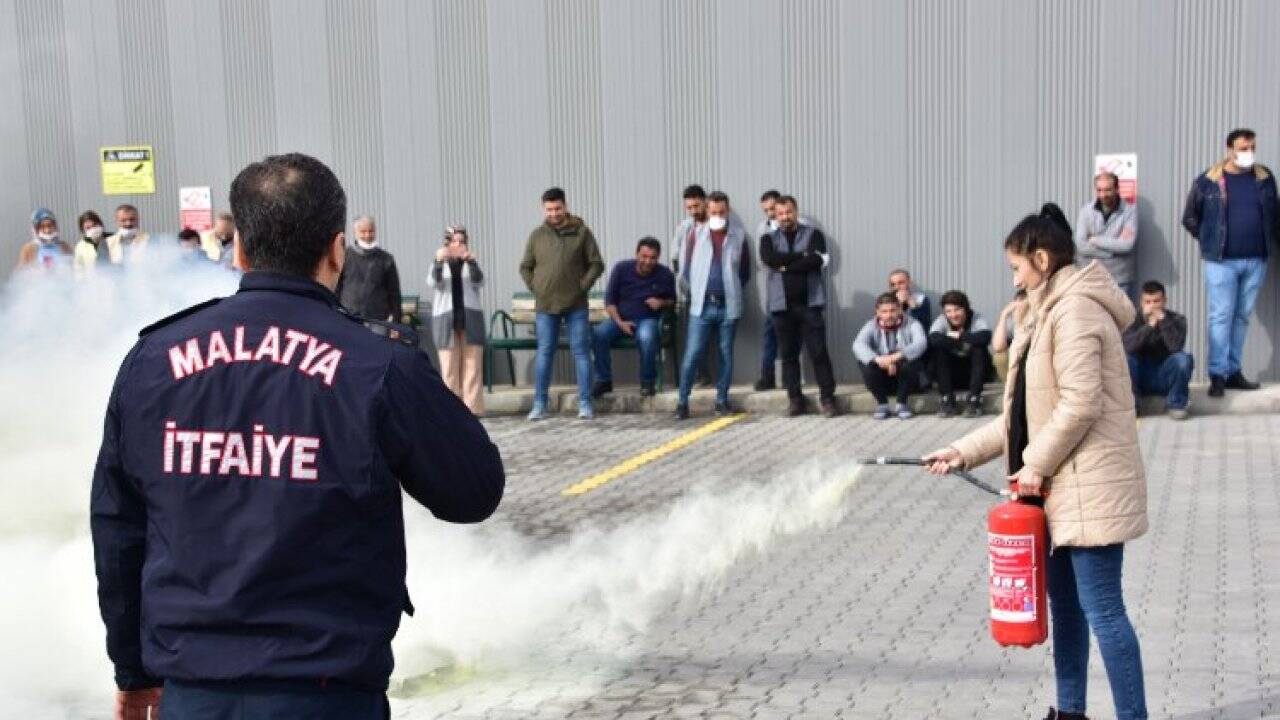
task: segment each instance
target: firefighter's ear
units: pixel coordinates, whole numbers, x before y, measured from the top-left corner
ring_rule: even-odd
[[[340,273],[345,263],[345,232],[338,232],[334,237],[330,247],[327,259],[335,272]]]

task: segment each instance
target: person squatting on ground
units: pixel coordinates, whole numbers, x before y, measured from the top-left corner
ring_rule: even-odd
[[[1141,314],[1124,333],[1123,338],[1135,397],[1147,394],[1165,395],[1166,411],[1171,418],[1181,420],[1187,417],[1189,402],[1189,383],[1194,367],[1193,357],[1184,350],[1187,333],[1186,317],[1166,308],[1166,290],[1159,282],[1149,281],[1143,285],[1140,303]]]
[[[1023,498],[1043,498],[1051,546],[1047,569],[1057,701],[1047,720],[1080,720],[1085,717],[1090,630],[1098,640],[1118,720],[1146,720],[1147,714],[1140,647],[1123,602],[1121,574],[1125,543],[1144,534],[1148,528],[1146,483],[1121,331],[1135,319],[1134,305],[1100,263],[1074,267],[1074,242],[1059,209],[1047,205],[1040,214],[1025,217],[1006,238],[1005,247],[1017,287],[1027,290],[1031,320],[1011,348],[1010,382],[1005,385],[1001,415],[958,441],[925,457],[930,471],[940,475],[955,467],[973,469],[1003,454],[1007,458],[1009,475]]]
[[[444,229],[443,247],[437,250],[432,267],[427,276],[426,284],[433,292],[431,326],[433,342],[438,352],[442,377],[451,391],[460,398],[476,416],[483,416],[485,411],[482,379],[485,338],[484,316],[479,294],[483,285],[484,275],[470,246],[469,232],[460,224],[456,223]]]
[[[379,336],[342,308],[334,292],[345,261],[346,195],[334,174],[315,158],[290,153],[246,166],[231,184],[230,201],[242,232],[236,264],[247,270],[235,295],[198,304],[144,329],[122,363],[110,397],[91,492],[91,525],[99,602],[117,687],[115,718],[186,718],[242,718],[246,720],[384,720],[390,716],[385,694],[393,664],[391,643],[403,614],[415,612],[407,590],[403,492],[444,522],[476,523],[492,515],[506,483],[500,454],[475,416],[443,385],[427,357],[418,347]]]
[[[1255,161],[1256,137],[1252,130],[1241,128],[1230,132],[1226,138],[1227,156],[1195,179],[1187,198],[1182,220],[1183,227],[1199,241],[1208,301],[1208,367],[1211,397],[1222,397],[1225,389],[1257,390],[1260,384],[1248,380],[1242,373],[1243,351],[1256,298],[1266,276],[1269,249],[1280,237],[1280,214],[1275,177],[1268,169]]]
[[[918,321],[905,313],[902,300],[894,292],[885,292],[876,299],[875,316],[861,328],[852,345],[853,352],[861,368],[865,385],[878,404],[872,416],[876,419],[886,419],[890,413],[888,398],[891,392],[897,397],[896,415],[904,421],[914,416],[908,404],[910,395],[925,388],[923,358],[928,346],[928,340],[924,329]]]
[[[834,374],[826,343],[825,309],[826,303],[826,269],[831,259],[826,240],[821,230],[799,223],[797,202],[793,196],[782,196],[774,203],[774,210],[778,228],[760,238],[760,257],[767,279],[767,308],[777,335],[783,366],[783,382],[789,397],[788,415],[794,417],[805,413],[805,400],[801,392],[799,354],[803,343],[813,365],[819,388],[820,405],[826,418],[839,415],[834,396],[835,388]]]
[[[575,369],[578,392],[579,419],[592,419],[594,415],[591,399],[591,332],[588,296],[591,287],[603,272],[604,265],[596,238],[584,221],[568,213],[565,192],[556,186],[545,191],[541,197],[544,222],[532,231],[527,241],[520,267],[523,282],[535,296],[535,331],[537,343],[535,366],[535,397],[528,419],[532,421],[544,419],[548,411],[550,386],[561,324],[566,326]]]
[[[961,291],[953,290],[944,294],[940,301],[943,311],[930,327],[928,338],[933,373],[940,395],[940,415],[953,418],[958,412],[954,386],[957,380],[962,381],[967,392],[964,417],[979,417],[982,413],[982,388],[992,369],[988,349],[992,334],[990,327],[984,318],[972,310],[967,296]]]
[[[744,229],[738,224],[729,222],[730,205],[728,195],[716,190],[708,195],[708,221],[698,231],[691,255],[677,276],[678,283],[689,299],[689,327],[685,353],[681,367],[676,419],[686,419],[689,415],[688,403],[696,368],[705,352],[713,331],[718,333],[719,369],[716,387],[715,411],[719,416],[730,413],[729,390],[733,368],[733,353],[736,325],[743,308],[743,290],[750,277],[750,253]]]
[[[635,259],[617,262],[611,272],[605,294],[605,307],[608,318],[598,323],[594,330],[595,385],[592,393],[594,399],[613,391],[611,345],[622,337],[634,338],[639,355],[640,395],[651,398],[655,393],[663,314],[675,304],[675,277],[669,269],[660,264],[661,248],[659,241],[652,237],[644,237],[637,242]]]

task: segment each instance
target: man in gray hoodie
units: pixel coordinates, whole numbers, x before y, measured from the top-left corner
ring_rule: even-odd
[[[895,393],[898,405],[897,414],[900,419],[909,419],[914,416],[907,404],[910,394],[923,388],[923,357],[928,346],[928,340],[922,325],[904,312],[903,305],[896,294],[887,291],[876,299],[876,317],[866,323],[855,338],[852,349],[861,367],[866,387],[876,399],[877,407],[873,416],[877,419],[885,419],[889,416],[888,397],[890,392]]]

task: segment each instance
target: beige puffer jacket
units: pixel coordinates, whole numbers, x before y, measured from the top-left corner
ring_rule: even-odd
[[[1054,546],[1100,546],[1132,540],[1148,530],[1145,474],[1138,442],[1134,399],[1121,333],[1136,317],[1133,305],[1096,260],[1083,268],[1065,267],[1053,275],[1047,283],[1029,293],[1029,307],[1010,350],[1010,366],[1001,416],[953,444],[969,469],[1007,453],[1008,419],[1020,358],[1027,352],[1026,401],[1029,443],[1022,456],[1026,465],[1048,479],[1045,506]]]

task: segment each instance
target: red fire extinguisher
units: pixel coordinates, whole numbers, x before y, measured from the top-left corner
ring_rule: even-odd
[[[1047,517],[1040,507],[1013,498],[990,509],[988,514],[989,578],[991,634],[999,645],[1030,647],[1044,642],[1048,635],[1048,616],[1046,583],[1047,535]],[[1011,488],[1016,495],[1017,487],[1015,482]]]

